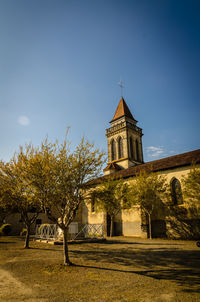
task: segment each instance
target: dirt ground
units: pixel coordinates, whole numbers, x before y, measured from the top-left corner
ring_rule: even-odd
[[[23,250],[23,239],[16,237],[0,237],[0,302],[14,301],[41,302],[87,301],[96,302],[108,301],[158,302],[175,301],[200,302],[200,248],[196,247],[196,243],[191,241],[147,240],[132,238],[116,237],[103,243],[86,243],[69,245],[70,258],[76,265],[69,268],[62,265],[63,257],[62,246],[55,246],[48,244],[31,241],[29,250]]]

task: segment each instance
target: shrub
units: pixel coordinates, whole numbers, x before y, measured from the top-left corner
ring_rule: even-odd
[[[7,236],[11,231],[11,225],[9,224],[3,224],[0,228],[0,234],[3,235]]]

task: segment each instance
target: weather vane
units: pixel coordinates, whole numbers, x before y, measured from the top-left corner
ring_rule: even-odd
[[[122,80],[120,79],[119,83],[118,81],[118,86],[120,86],[121,90],[121,97],[123,93],[123,91],[124,86]]]

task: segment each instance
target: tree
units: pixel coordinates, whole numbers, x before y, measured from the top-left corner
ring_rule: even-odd
[[[127,193],[128,186],[127,185],[122,179],[118,180],[109,177],[97,188],[93,190],[92,190],[90,199],[92,202],[94,201],[97,209],[105,212],[110,216],[111,220],[110,233],[110,237],[113,236],[114,226],[114,218],[121,210],[126,209],[129,207],[128,202],[126,197]]]
[[[85,182],[97,177],[100,172],[102,167],[104,154],[97,149],[94,149],[94,145],[88,142],[83,138],[80,143],[73,152],[70,152],[70,145],[66,138],[63,144],[59,145],[57,141],[55,144],[49,143],[47,139],[42,143],[40,148],[36,148],[32,147],[27,151],[30,155],[30,166],[29,181],[34,184],[36,198],[41,204],[48,218],[60,228],[62,229],[63,233],[64,263],[66,265],[72,265],[70,259],[69,261],[67,235],[69,226],[75,217],[80,204],[83,199],[83,185]]]
[[[194,165],[193,165],[190,170],[190,171],[187,176],[183,177],[183,191],[185,198],[190,204],[200,209],[200,168],[198,168]]]
[[[20,148],[20,152],[14,156],[12,160],[8,164],[1,163],[0,176],[0,188],[1,192],[0,197],[0,203],[4,209],[10,212],[17,212],[21,214],[21,218],[25,225],[27,230],[26,235],[24,248],[29,248],[30,230],[31,226],[35,221],[39,214],[41,210],[40,204],[38,202],[35,197],[34,191],[34,187],[29,181],[27,177],[30,171],[28,165],[29,161],[28,154],[24,154],[22,148]]]
[[[11,213],[12,213],[12,209],[13,211],[10,201],[10,192],[5,187],[4,180],[6,175],[4,171],[6,168],[6,167],[5,163],[1,161],[0,164],[0,225],[4,223],[5,218]]]
[[[151,219],[151,218],[153,211],[159,203],[162,198],[166,196],[165,195],[167,191],[167,187],[165,177],[156,173],[153,173],[144,171],[140,171],[140,173],[135,176],[132,180],[133,180],[130,186],[129,185],[128,197],[127,197],[132,204],[133,205],[139,205],[143,211],[147,214],[148,218],[149,230],[149,236],[152,240]]]

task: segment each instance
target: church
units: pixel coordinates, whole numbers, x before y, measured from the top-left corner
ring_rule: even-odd
[[[104,176],[94,180],[91,184],[95,187],[99,185],[103,180],[111,175],[117,178],[122,178],[128,181],[133,178],[139,171],[151,169],[152,172],[157,172],[165,176],[170,187],[171,191],[171,200],[162,204],[159,210],[155,211],[152,216],[152,234],[154,238],[171,238],[198,239],[200,236],[200,213],[189,213],[187,206],[184,202],[182,195],[182,187],[181,178],[190,172],[191,165],[195,163],[200,168],[200,149],[145,163],[143,159],[143,151],[142,142],[143,130],[136,124],[138,123],[130,111],[123,97],[121,97],[118,106],[106,132],[108,151],[108,162],[104,172]],[[142,213],[139,207],[135,207],[129,210],[123,211],[115,217],[114,226],[114,235],[129,236],[148,238],[148,224],[147,220]],[[108,214],[103,212],[95,211],[95,206],[86,200],[83,204],[81,210],[81,216],[82,224],[96,225],[101,224],[104,226],[104,235],[109,236],[110,219]]]
[[[171,191],[171,198],[167,202],[160,205],[159,209],[152,213],[152,223],[151,230],[153,238],[200,239],[200,213],[193,211],[189,211],[186,202],[184,202],[182,194],[182,177],[189,173],[192,164],[196,164],[200,168],[200,149],[145,163],[143,159],[143,151],[142,142],[143,130],[136,124],[138,123],[130,111],[122,96],[114,115],[106,132],[108,151],[108,163],[104,170],[104,175],[90,182],[90,186],[94,188],[107,178],[113,175],[116,179],[122,178],[131,184],[140,170],[150,170],[165,176],[170,187]],[[139,207],[135,206],[129,210],[123,210],[114,218],[114,236],[129,236],[145,238],[149,238],[149,227],[147,218]],[[85,228],[92,230],[101,228],[101,235],[109,236],[110,232],[110,216],[106,213],[98,211],[88,198],[86,197],[80,207],[74,221],[71,225],[72,233],[78,235]],[[19,234],[24,227],[19,213],[10,214],[6,219],[6,223],[12,224],[12,235]],[[52,224],[44,213],[40,213],[36,222],[31,229],[32,234],[35,234],[35,230],[42,224]],[[86,189],[86,196],[89,190]]]

